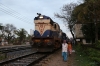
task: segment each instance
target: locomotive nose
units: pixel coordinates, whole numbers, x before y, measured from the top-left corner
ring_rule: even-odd
[[[38,41],[37,46],[41,46],[41,42],[39,42]]]
[[[52,45],[52,42],[50,41],[46,43],[48,44],[46,45]]]
[[[43,45],[44,43],[41,41],[42,42],[38,42],[37,45],[38,47]]]

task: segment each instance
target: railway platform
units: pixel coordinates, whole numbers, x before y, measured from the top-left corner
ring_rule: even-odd
[[[60,48],[59,50],[49,56],[43,60],[39,63],[33,66],[77,66],[75,58],[75,52],[74,49],[71,56],[68,56],[68,61],[66,62],[63,61],[62,55],[61,51],[62,52]]]

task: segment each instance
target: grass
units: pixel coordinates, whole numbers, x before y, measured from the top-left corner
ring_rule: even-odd
[[[89,60],[88,57],[81,55],[77,54],[76,56],[76,60],[77,66],[94,66],[94,63]]]
[[[76,58],[75,58],[77,66],[97,66],[95,62],[91,61],[88,57],[90,56],[86,55],[86,54],[82,48],[81,46],[76,46],[75,48],[74,46],[76,53]],[[87,50],[86,48],[85,50]]]

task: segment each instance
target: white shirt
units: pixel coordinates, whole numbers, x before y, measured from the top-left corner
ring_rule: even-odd
[[[66,43],[64,44],[63,42],[62,47],[62,52],[67,52],[68,44]]]

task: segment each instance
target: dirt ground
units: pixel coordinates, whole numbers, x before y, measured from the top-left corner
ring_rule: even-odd
[[[61,57],[62,52],[61,54],[61,49],[59,49],[59,50],[52,54],[47,57],[38,64],[34,65],[37,66],[77,66],[75,62],[75,52],[73,52],[71,56],[68,56],[68,58],[67,62],[64,62],[62,56]]]

